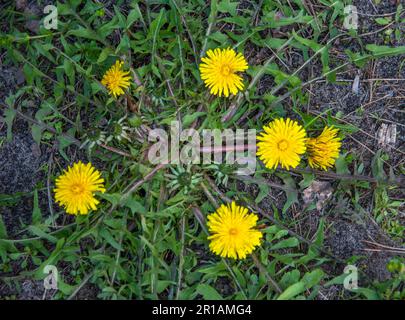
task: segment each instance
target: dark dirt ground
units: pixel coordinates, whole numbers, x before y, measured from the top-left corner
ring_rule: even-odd
[[[18,220],[25,224],[29,224],[31,219],[33,204],[33,190],[39,185],[46,186],[43,181],[47,179],[41,167],[48,162],[46,155],[33,140],[30,130],[25,122],[17,121],[15,127],[12,141],[8,142],[4,142],[2,148],[0,148],[0,165],[2,169],[0,173],[0,194],[12,195],[17,193],[21,195],[21,200],[14,206],[0,208],[0,212],[4,221],[8,227],[8,233],[11,236],[21,230],[22,226]],[[46,199],[46,192],[43,191],[39,192],[39,199]],[[0,133],[0,138],[5,137],[3,133]]]
[[[375,134],[382,123],[397,123],[397,140],[394,149],[390,151],[390,163],[395,169],[404,161],[405,123],[403,108],[405,104],[405,75],[404,56],[381,59],[374,63],[370,63],[361,71],[353,65],[336,78],[345,80],[338,84],[329,84],[324,81],[314,82],[308,89],[310,100],[307,107],[308,111],[317,113],[330,109],[343,112],[344,120],[363,129],[346,139],[344,146],[349,150],[362,156],[366,166],[365,174],[369,174],[371,158],[378,149]],[[22,120],[17,120],[13,126],[13,138],[11,142],[5,141],[6,125],[0,124],[0,194],[21,194],[20,202],[12,206],[0,207],[0,212],[5,222],[9,235],[16,235],[25,225],[30,224],[33,206],[33,190],[39,188],[40,207],[43,215],[49,214],[46,180],[47,173],[44,169],[49,159],[49,147],[39,146],[33,140],[29,126]],[[360,265],[369,278],[383,280],[389,277],[386,266],[390,255],[383,253],[366,253],[363,241],[372,239],[383,244],[396,245],[383,232],[370,221],[369,217],[363,217],[363,224],[349,217],[333,213],[335,204],[332,200],[329,206],[327,220],[331,225],[326,237],[326,243],[332,254],[341,259],[345,259],[353,255],[364,255]],[[384,40],[378,30],[382,28],[374,22],[374,17],[366,15],[378,15],[396,12],[396,1],[386,0],[374,6],[367,0],[354,0],[353,2],[364,16],[360,17],[360,34],[368,34],[362,38],[364,45],[370,43],[383,44]],[[18,299],[37,299],[50,298],[51,292],[44,296],[44,290],[41,282],[23,278],[19,284],[19,288],[0,283],[0,297],[14,297]],[[4,53],[0,52],[0,102],[4,104],[4,99],[11,93],[15,93],[19,86],[24,85],[24,78],[19,68],[2,65],[1,58]],[[313,211],[303,213],[304,217],[299,216],[301,222],[300,227],[310,235],[314,233],[323,212]],[[271,203],[276,203],[280,209],[285,199],[284,193],[272,190],[272,193],[259,204],[264,209],[272,211]],[[299,77],[305,81],[319,74],[322,66],[315,64],[301,70]],[[80,299],[94,299],[97,295],[97,288],[90,285],[84,287],[76,297]],[[268,92],[274,84],[269,76],[261,79],[258,91],[262,94]],[[334,299],[339,293],[339,289],[333,286],[322,291],[321,299]],[[252,185],[247,186],[240,184],[239,189],[256,197],[259,189]],[[355,44],[342,41],[336,46],[336,52],[341,53]],[[287,61],[292,70],[303,63],[299,55],[294,55],[294,59]],[[353,93],[352,84],[357,74],[361,78],[358,93]],[[218,285],[219,292],[230,292],[229,286],[220,279]],[[328,271],[340,275],[344,266],[338,265]],[[399,43],[394,41],[393,45],[405,45],[405,40],[403,36]],[[300,208],[294,206],[292,215],[299,214]],[[259,54],[264,54],[264,59],[272,53],[261,50]],[[372,203],[371,194],[362,200]],[[27,29],[33,29],[34,25],[27,25]],[[338,183],[334,182],[332,187],[336,188]]]

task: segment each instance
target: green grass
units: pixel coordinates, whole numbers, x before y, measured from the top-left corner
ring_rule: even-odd
[[[82,155],[98,167],[106,181],[107,190],[97,212],[75,218],[68,217],[59,206],[48,215],[41,211],[37,192],[48,188],[45,180],[32,194],[34,206],[31,225],[24,226],[19,234],[9,237],[0,215],[0,238],[1,280],[11,284],[25,277],[44,279],[43,268],[50,263],[60,267],[59,291],[53,294],[54,299],[75,298],[80,290],[90,282],[98,288],[99,299],[315,299],[331,285],[339,285],[339,298],[403,298],[405,293],[399,269],[395,269],[390,280],[379,284],[365,276],[362,290],[351,292],[342,289],[343,276],[327,273],[325,266],[346,265],[325,247],[325,236],[333,226],[326,213],[311,230],[301,230],[301,218],[316,206],[303,207],[301,193],[314,179],[326,176],[301,166],[301,171],[267,170],[259,163],[256,173],[246,183],[259,189],[258,195],[238,189],[239,179],[227,166],[194,165],[180,169],[190,175],[179,177],[176,166],[154,167],[145,157],[150,144],[144,131],[150,128],[168,128],[171,121],[180,120],[184,129],[195,125],[197,129],[260,129],[278,115],[297,118],[309,132],[314,132],[326,125],[336,125],[344,138],[359,130],[355,125],[341,121],[343,115],[332,109],[319,114],[307,112],[309,95],[305,89],[320,78],[332,82],[350,65],[363,66],[370,61],[392,55],[405,54],[405,48],[390,43],[394,37],[384,40],[386,46],[364,45],[359,34],[342,29],[344,1],[321,0],[315,9],[304,6],[300,0],[285,1],[277,0],[242,2],[226,0],[220,1],[131,1],[129,7],[116,0],[114,7],[105,8],[101,1],[72,0],[58,6],[59,22],[57,31],[41,28],[37,36],[23,29],[28,17],[10,6],[1,11],[0,52],[4,53],[2,64],[21,66],[26,82],[17,92],[13,92],[1,106],[10,139],[12,124],[18,117],[27,120],[36,143],[55,147],[54,161],[43,168],[52,185],[65,166],[78,160],[76,151],[86,140],[94,142],[102,130],[112,140],[101,145],[88,143],[81,149]],[[327,177],[336,188],[333,197],[346,199],[353,211],[367,210],[357,201],[365,194],[374,193],[373,219],[390,237],[403,242],[404,228],[398,214],[402,200],[391,199],[388,192],[398,188],[388,173],[389,159],[379,152],[374,156],[372,177],[367,175],[361,157],[348,151],[345,144],[335,169]],[[252,256],[242,261],[220,259],[209,252],[205,221],[206,215],[228,199],[237,200],[259,214],[265,240]],[[211,97],[199,77],[198,66],[206,49],[229,46],[244,53],[250,63],[244,79],[247,90],[230,99]],[[100,83],[103,73],[118,59],[124,60],[134,79],[128,94],[118,100],[111,98]],[[334,40],[346,38],[356,40],[361,50],[357,53],[346,51],[344,63],[333,52]],[[300,77],[300,70],[311,64],[318,66],[319,73],[305,82]],[[292,53],[303,57],[304,63],[294,69],[285,69],[285,62]],[[0,195],[0,206],[13,206],[21,195]],[[124,117],[131,139],[116,139],[121,129],[118,121]],[[260,83],[264,76],[271,79],[272,87],[266,88]],[[18,263],[23,271],[17,275],[12,274],[13,263]],[[403,20],[404,10],[400,7],[392,19]],[[263,209],[261,201],[266,197],[273,202]],[[189,185],[190,176],[196,180]]]

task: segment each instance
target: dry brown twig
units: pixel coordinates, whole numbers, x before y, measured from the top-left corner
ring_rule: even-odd
[[[393,247],[385,245],[376,242],[365,240],[363,240],[361,241],[369,245],[376,248],[367,248],[363,249],[366,251],[377,252],[388,252],[396,254],[405,254],[405,248],[401,248]]]

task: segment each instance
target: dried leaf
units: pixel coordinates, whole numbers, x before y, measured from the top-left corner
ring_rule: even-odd
[[[303,193],[303,199],[305,204],[307,205],[312,202],[316,200],[316,208],[320,211],[324,206],[327,200],[332,196],[333,190],[333,189],[330,183],[325,181],[320,181],[314,180],[309,187],[304,190]]]
[[[396,141],[396,132],[397,134],[396,124],[392,124],[386,125],[388,124],[383,123],[379,129],[377,133],[377,137],[378,143],[379,146],[387,151],[390,151],[393,146],[395,145]]]

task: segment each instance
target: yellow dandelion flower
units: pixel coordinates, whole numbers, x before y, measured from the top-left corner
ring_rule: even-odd
[[[56,179],[55,199],[60,205],[64,207],[67,213],[76,215],[79,214],[87,214],[90,209],[96,210],[96,206],[99,202],[94,196],[95,191],[105,192],[104,183],[103,185],[104,180],[101,176],[100,172],[93,167],[91,163],[84,164],[80,161],[76,163]]]
[[[322,132],[318,137],[314,138],[309,138],[307,142],[308,158],[309,165],[313,168],[320,168],[326,170],[334,165],[336,160],[339,156],[340,147],[341,147],[340,137],[337,137],[338,129],[334,129],[333,127],[325,127]]]
[[[130,86],[130,82],[131,77],[129,76],[130,72],[128,71],[123,71],[123,66],[124,62],[117,60],[115,64],[105,73],[101,82],[108,90],[109,93],[115,97],[124,94],[124,89],[126,89]]]
[[[234,201],[230,204],[220,206],[215,213],[208,215],[208,228],[211,234],[208,238],[211,241],[209,246],[212,252],[225,258],[243,259],[255,249],[255,247],[260,245],[260,240],[262,237],[262,233],[258,230],[254,229],[259,216],[248,212],[248,209],[237,205]]]
[[[267,168],[274,169],[280,164],[284,168],[288,169],[297,167],[300,162],[300,155],[304,154],[306,150],[306,132],[303,127],[296,122],[288,118],[285,120],[281,118],[273,121],[267,126],[263,126],[264,132],[257,136],[257,138],[260,142],[257,143],[258,148],[257,155],[264,163]]]
[[[207,50],[207,57],[202,57],[202,62],[199,67],[202,80],[204,80],[206,87],[210,88],[210,93],[215,95],[228,97],[230,93],[235,95],[239,90],[243,90],[244,84],[243,86],[242,77],[237,74],[237,72],[242,72],[249,68],[244,56],[240,53],[236,53],[232,48],[222,49],[217,48],[216,50]]]

